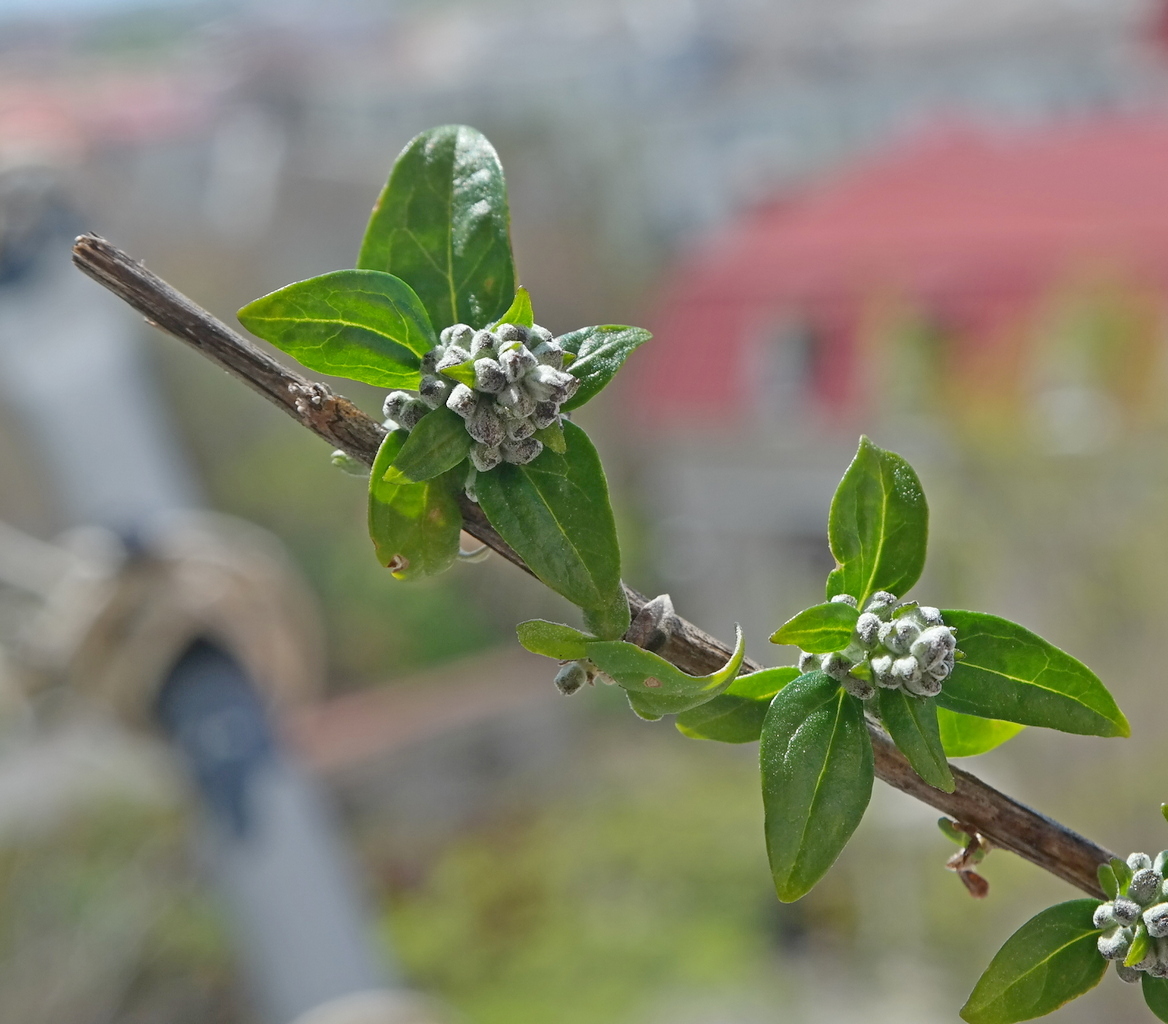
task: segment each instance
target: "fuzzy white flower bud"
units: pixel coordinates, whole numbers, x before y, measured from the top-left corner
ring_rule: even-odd
[[[1156,904],[1144,911],[1142,918],[1148,930],[1149,935],[1155,938],[1168,938],[1168,902]]]
[[[531,419],[530,418],[522,420],[508,420],[505,427],[508,440],[513,441],[521,441],[530,437],[534,434],[536,429]]]
[[[474,364],[475,376],[475,382],[474,389],[480,392],[491,394],[498,394],[508,385],[508,379],[499,362],[488,357],[484,357],[476,360]]]
[[[1095,910],[1093,916],[1093,926],[1100,929],[1107,929],[1118,925],[1113,912],[1113,905],[1109,902],[1103,902]]]
[[[449,332],[448,338],[445,343],[450,344],[452,343],[461,347],[466,348],[470,342],[475,332],[472,327],[464,323],[458,323],[447,329]],[[443,336],[448,332],[444,331]]]
[[[923,697],[933,697],[942,691],[942,680],[930,673],[921,673],[920,677],[907,679],[903,684],[906,691],[916,696]]]
[[[532,437],[519,441],[504,441],[500,447],[504,461],[518,465],[525,465],[534,460],[543,451],[543,443]]]
[[[499,362],[509,382],[515,383],[523,379],[525,375],[540,366],[535,357],[525,346],[521,344],[503,352],[499,357]]]
[[[801,652],[798,664],[798,668],[801,674],[816,670],[820,667],[820,660],[817,655],[806,652]]]
[[[383,404],[383,415],[388,418],[398,420],[403,410],[413,397],[409,392],[397,390],[389,393],[385,398]]]
[[[444,404],[453,386],[451,382],[436,376],[428,375],[423,377],[419,385],[419,395],[432,410]]]
[[[474,391],[465,384],[458,383],[453,388],[446,402],[447,407],[466,420],[474,413],[478,405],[478,398]]]
[[[1163,880],[1152,868],[1148,867],[1135,871],[1128,888],[1128,897],[1142,905],[1147,905],[1157,897]]]
[[[470,358],[470,354],[464,349],[456,345],[452,345],[447,348],[445,352],[439,360],[436,366],[438,372],[458,366],[465,362]]]
[[[557,689],[564,695],[570,695],[578,691],[588,680],[587,670],[578,662],[572,662],[561,667],[557,673],[554,680]]]
[[[933,626],[922,631],[910,646],[910,653],[919,660],[924,668],[929,669],[941,662],[955,647],[955,641],[947,626]]]
[[[938,626],[943,624],[943,619],[939,609],[929,606],[919,606],[918,612],[923,622],[929,626]]]
[[[1135,924],[1141,913],[1141,908],[1139,904],[1132,900],[1122,896],[1115,899],[1112,904],[1112,914],[1118,923],[1125,927]]]
[[[897,602],[896,596],[886,591],[877,591],[871,595],[864,610],[872,611],[883,616],[884,611],[890,612]]]
[[[1164,979],[1168,977],[1168,956],[1165,951],[1157,953],[1154,961],[1145,969],[1147,974],[1154,978]]]
[[[1132,929],[1118,926],[1102,933],[1097,940],[1097,950],[1105,959],[1122,960],[1126,955],[1130,948],[1133,937]]]
[[[852,662],[839,651],[823,655],[821,662],[821,670],[831,677],[841,681],[852,667]]]
[[[541,341],[531,349],[532,353],[541,365],[545,365],[557,370],[562,370],[564,361],[564,350],[559,344],[549,338],[545,341]]]
[[[858,604],[857,599],[853,596],[847,593],[835,595],[830,599],[830,603],[838,603],[845,604],[853,608],[857,608]]]
[[[506,435],[504,426],[496,408],[489,402],[480,402],[473,414],[466,419],[466,430],[474,440],[490,447],[498,446],[502,443]]]
[[[1116,972],[1122,981],[1129,983],[1137,983],[1140,981],[1142,972],[1133,967],[1128,967],[1124,965],[1122,961],[1115,961]]]
[[[515,384],[510,384],[497,396],[497,402],[512,418],[521,419],[526,418],[534,412],[536,403],[523,388]]]
[[[900,682],[892,676],[893,659],[891,655],[882,654],[870,658],[870,666],[877,684],[886,688],[896,688]]]
[[[861,700],[870,700],[875,694],[875,688],[866,681],[848,673],[839,680],[845,691]]]
[[[412,430],[431,409],[427,403],[419,398],[411,398],[398,415],[397,420],[402,427],[407,430]]]
[[[488,330],[480,330],[474,334],[469,347],[469,353],[471,357],[494,357],[498,344],[498,338]]]
[[[1153,862],[1153,869],[1164,878],[1165,875],[1165,869],[1168,864],[1168,850],[1159,852]]]
[[[553,402],[537,402],[534,410],[531,416],[532,421],[537,429],[542,429],[551,425],[559,419],[558,406]]]
[[[496,327],[496,332],[501,343],[517,342],[524,343],[528,340],[528,330],[520,325],[510,324],[501,324]]]
[[[471,448],[470,455],[471,463],[478,472],[488,472],[498,466],[502,461],[502,454],[498,446],[489,446],[481,444],[476,444]]]
[[[869,648],[875,646],[879,638],[879,633],[882,623],[879,617],[871,612],[864,612],[858,617],[855,628],[856,635],[862,645]]]
[[[1131,853],[1126,862],[1128,867],[1134,872],[1146,868],[1152,868],[1152,860],[1146,853]]]

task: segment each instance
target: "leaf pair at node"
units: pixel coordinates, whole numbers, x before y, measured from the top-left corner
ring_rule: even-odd
[[[950,792],[955,785],[946,757],[989,751],[1028,724],[1081,734],[1127,736],[1129,725],[1101,681],[1081,663],[1020,625],[985,613],[930,608],[902,600],[924,569],[929,512],[918,476],[904,459],[864,438],[831,503],[828,541],[838,564],[827,579],[826,602],[799,613],[776,631],[773,642],[797,645],[803,652],[798,674],[779,688],[762,714],[764,697],[728,693],[678,721],[688,735],[742,741],[759,736],[768,851],[778,896],[786,902],[803,896],[830,867],[859,823],[870,798],[874,772],[867,718],[880,723],[918,774],[935,788]]]
[[[431,575],[449,567],[458,556],[460,493],[465,489],[478,501],[492,524],[544,583],[583,608],[588,626],[604,639],[619,637],[628,626],[628,610],[620,580],[620,554],[603,471],[586,433],[561,418],[599,393],[649,332],[616,324],[587,327],[556,338],[536,326],[529,294],[516,286],[506,186],[500,161],[485,136],[466,126],[443,126],[419,134],[400,154],[370,218],[355,269],[337,271],[284,287],[245,306],[238,315],[244,326],[313,370],[395,390],[386,405],[396,405],[370,478],[369,527],[379,559],[400,579]],[[499,328],[495,349],[436,365],[454,326],[470,335]],[[547,411],[531,413],[536,398],[554,399]],[[534,359],[525,344],[544,345],[546,358]],[[490,384],[483,380],[507,368],[510,376]]]

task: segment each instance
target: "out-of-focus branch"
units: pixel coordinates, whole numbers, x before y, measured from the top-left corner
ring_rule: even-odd
[[[334,446],[371,466],[384,433],[381,426],[347,399],[289,369],[102,238],[83,234],[74,244],[73,263],[145,316],[148,321],[200,351]],[[975,829],[995,845],[1015,853],[1093,896],[1103,897],[1095,869],[1113,855],[1109,851],[991,787],[968,772],[953,767],[956,789],[949,795],[931,787],[918,776],[882,729],[870,723],[877,775],[887,783]],[[626,586],[634,622],[630,635],[685,671],[703,675],[724,664],[731,652],[725,644],[680,617],[671,617],[666,630],[643,629],[647,598]],[[507,545],[487,521],[478,505],[463,497],[464,529],[514,565],[530,573],[522,558]],[[748,660],[743,671],[754,671],[762,667]]]

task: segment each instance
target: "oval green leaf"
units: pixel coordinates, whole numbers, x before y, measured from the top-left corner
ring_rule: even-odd
[[[859,613],[856,608],[842,602],[828,602],[805,609],[783,624],[770,638],[771,643],[793,645],[811,653],[823,654],[841,650],[847,646],[851,640]]]
[[[564,454],[566,450],[566,443],[562,426],[556,422],[546,427],[537,430],[533,436],[546,446],[558,454]]]
[[[1161,1021],[1168,1022],[1168,980],[1155,978],[1145,973],[1141,977],[1142,991],[1146,1004],[1153,1014]]]
[[[1012,935],[995,956],[977,984],[961,1012],[961,1017],[970,1024],[1012,1024],[1047,1014],[1094,987],[1103,976],[1107,963],[1099,954],[1096,945],[1100,930],[1094,927],[1091,919],[1099,900],[1080,899],[1059,904],[1040,912]]]
[[[910,695],[899,689],[889,689],[881,687],[878,691],[879,714],[890,736],[920,777],[931,786],[945,792],[952,792],[955,785],[942,744],[935,701],[931,698],[923,698]]]
[[[251,302],[238,311],[238,319],[249,331],[296,359],[307,368],[326,374],[350,378],[380,387],[414,389],[419,383],[420,358],[437,343],[430,321],[417,295],[406,283],[389,274],[358,270],[345,270],[294,283]]]
[[[778,898],[789,903],[806,894],[832,865],[858,825],[870,799],[874,776],[873,753],[860,701],[844,692],[834,680],[817,670],[799,677],[777,693],[764,720],[760,745],[760,756],[767,850]]]
[[[565,624],[539,619],[523,621],[517,625],[516,630],[519,641],[524,648],[533,653],[563,661],[574,661],[583,659],[587,656],[586,644],[597,638]]]
[[[771,701],[777,692],[800,675],[796,667],[781,667],[762,670],[738,677],[724,692],[696,708],[678,715],[675,725],[682,734],[692,738],[739,744],[754,742],[759,739],[763,723]]]
[[[939,706],[937,710],[941,741],[947,757],[973,756],[991,750],[1017,735],[1025,726],[1013,723],[961,714]]]
[[[745,653],[744,637],[740,628],[736,627],[736,647],[724,667],[706,676],[689,676],[661,657],[636,645],[622,641],[600,641],[587,644],[587,657],[626,690],[631,707],[642,719],[655,720],[666,714],[678,714],[705,703],[727,689],[739,672]]]
[[[516,290],[514,299],[511,305],[499,318],[493,327],[503,324],[511,324],[530,328],[534,326],[534,316],[532,304],[527,289],[520,287]]]
[[[577,357],[564,368],[581,382],[574,395],[560,407],[564,411],[570,411],[581,406],[594,397],[609,383],[631,353],[652,336],[650,332],[641,328],[617,325],[604,325],[582,328],[559,337],[558,341],[565,351]]]
[[[862,607],[873,592],[883,589],[901,597],[918,581],[925,562],[928,526],[928,508],[920,481],[911,466],[900,456],[875,446],[866,436],[861,438],[857,453],[833,496],[829,516],[829,546],[838,564],[828,577],[827,598],[846,593],[856,597]]]
[[[462,418],[443,406],[424,415],[412,430],[383,478],[386,483],[426,481],[452,469],[466,458],[473,443]]]
[[[480,506],[495,529],[522,557],[542,582],[583,609],[587,627],[604,640],[622,636],[629,624],[629,610],[620,579],[620,551],[604,473],[597,452],[582,429],[568,421],[564,425],[566,450],[562,455],[547,448],[532,462],[522,467],[506,463],[477,477],[476,488]]]
[[[464,322],[478,329],[497,320],[515,295],[515,276],[509,234],[509,210],[503,170],[495,150],[482,134],[468,126],[446,125],[423,132],[410,141],[398,157],[388,181],[373,210],[358,257],[358,267],[392,273],[408,283],[419,296],[433,324],[441,327]]]
[[[1100,864],[1097,869],[1097,876],[1101,887],[1110,900],[1114,900],[1119,894],[1118,880],[1114,871],[1110,864]]]
[[[462,519],[456,495],[465,474],[459,469],[422,483],[388,483],[382,478],[406,440],[406,431],[395,431],[385,436],[371,471],[368,510],[369,531],[380,563],[391,569],[395,578],[408,579],[436,574],[450,567],[458,557]]]
[[[1107,736],[1130,736],[1130,725],[1099,678],[1082,663],[1017,623],[983,613],[954,610],[942,611],[944,622],[957,630],[958,647],[964,653],[936,699],[941,706],[960,713],[1022,724],[1048,727],[1071,733]]]

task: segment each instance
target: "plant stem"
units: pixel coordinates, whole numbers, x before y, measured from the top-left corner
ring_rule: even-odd
[[[72,259],[79,268],[144,315],[150,323],[184,341],[240,379],[318,435],[368,466],[372,464],[385,430],[345,397],[334,395],[329,388],[287,368],[105,240],[87,233],[76,240]],[[973,775],[954,766],[955,791],[948,794],[929,786],[917,775],[883,730],[869,721],[877,775],[887,783],[975,829],[995,845],[1011,851],[1091,895],[1104,899],[1095,870],[1113,856],[1109,851],[991,787]],[[690,674],[706,674],[724,665],[731,649],[690,622],[675,616],[666,634],[649,632],[656,652]],[[479,506],[462,496],[464,529],[514,565],[530,573],[522,558],[504,542],[487,521]],[[625,587],[634,621],[650,601],[643,595]],[[762,667],[748,658],[742,671],[755,671]]]

